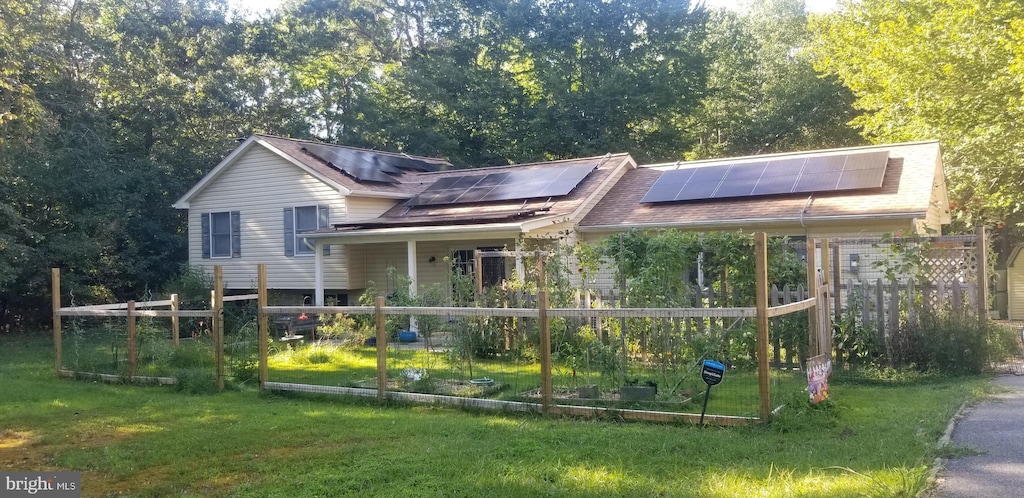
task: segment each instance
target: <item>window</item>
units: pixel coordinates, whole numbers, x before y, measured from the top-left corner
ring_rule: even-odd
[[[210,253],[212,258],[227,257],[231,257],[231,237],[230,214],[229,212],[210,213],[210,235]]]
[[[303,233],[315,231],[319,229],[318,206],[303,206],[294,208],[295,224],[295,255],[309,255],[313,254],[313,249],[306,245],[305,239],[302,235]]]
[[[505,259],[501,257],[485,257],[481,259],[482,273],[481,278],[483,286],[488,287],[498,285],[505,279]],[[475,267],[474,250],[457,250],[453,252],[453,271],[458,274],[467,275],[474,275]],[[501,250],[503,248],[497,247],[485,247],[478,250],[485,251]]]
[[[330,225],[329,218],[329,205],[311,205],[284,209],[284,248],[286,256],[311,255],[315,252],[306,242],[306,238],[303,234],[326,228]],[[323,255],[330,255],[330,249],[328,245],[321,245],[323,249]]]
[[[240,212],[236,211],[225,212],[201,213],[201,246],[202,258],[233,258],[241,256],[240,251],[241,240],[240,233]]]

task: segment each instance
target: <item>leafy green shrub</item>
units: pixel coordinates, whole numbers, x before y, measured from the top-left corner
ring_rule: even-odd
[[[258,380],[258,363],[256,360],[247,358],[238,358],[230,360],[228,367],[231,377],[234,381],[240,384],[244,384],[249,382]]]
[[[322,324],[318,329],[317,334],[321,339],[329,339],[348,347],[356,347],[361,346],[363,342],[371,333],[369,330],[359,328],[355,319],[340,313],[330,315],[321,315],[320,320]]]
[[[189,394],[212,394],[218,392],[216,377],[214,372],[205,370],[180,370],[174,373],[174,377],[177,381],[175,386],[178,391]]]
[[[181,369],[201,369],[212,368],[215,363],[214,353],[210,346],[200,342],[196,342],[189,344],[183,344],[174,350],[168,361],[169,366]]]
[[[980,373],[989,367],[992,362],[1001,360],[1012,350],[1007,346],[1013,343],[1012,332],[996,325],[986,318],[947,310],[923,315],[915,322],[904,323],[890,339],[892,354],[891,363],[895,368],[908,367],[923,371],[933,371],[949,375],[967,375]]]
[[[771,426],[774,431],[786,433],[804,430],[819,430],[832,428],[837,426],[841,418],[844,407],[830,398],[823,400],[816,404],[812,404],[806,391],[797,391],[789,394],[785,399],[782,409],[771,418]]]

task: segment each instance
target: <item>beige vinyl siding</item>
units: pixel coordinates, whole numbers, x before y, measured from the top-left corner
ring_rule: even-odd
[[[226,289],[255,289],[258,263],[267,264],[268,286],[273,289],[312,290],[314,285],[314,259],[313,255],[290,257],[284,255],[283,208],[321,204],[329,205],[331,222],[346,219],[346,200],[337,190],[315,178],[280,156],[259,145],[254,145],[225,170],[190,201],[189,218],[189,259],[191,264],[205,268],[212,273],[213,266],[219,264],[223,266]],[[201,212],[240,211],[241,231],[241,258],[201,258]],[[349,289],[346,250],[339,246],[332,246],[331,255],[324,257],[324,284],[327,289]]]
[[[378,217],[393,207],[396,203],[405,201],[393,199],[368,197],[350,196],[347,199],[348,211],[346,221],[350,222],[366,220]]]
[[[386,293],[394,292],[396,284],[395,279],[389,278],[387,269],[393,266],[400,275],[408,275],[408,243],[402,243],[366,244],[349,246],[353,256],[352,265],[354,274],[362,272],[367,276],[365,281],[352,281],[353,288],[365,288],[372,282],[375,288]],[[447,285],[449,264],[444,260],[458,250],[472,250],[483,247],[506,247],[513,250],[516,242],[512,239],[487,239],[489,240],[416,242],[417,262],[417,282],[420,289],[436,284]],[[506,276],[513,277],[515,264],[509,259],[506,268]],[[434,261],[430,262],[432,256]]]
[[[920,235],[942,235],[942,225],[950,223],[951,217],[947,210],[949,206],[944,174],[942,166],[941,160],[937,159],[935,168],[934,183],[925,220],[920,220],[922,225],[919,231]],[[927,229],[934,230],[934,233],[928,233]]]
[[[1018,251],[1015,260],[1009,262],[1006,272],[1008,307],[1008,318],[1011,320],[1024,320],[1024,256],[1024,251]]]
[[[368,197],[348,196],[346,200],[347,210],[346,222],[352,222],[376,218],[402,200]],[[352,289],[362,289],[366,287],[368,281],[381,281],[386,275],[381,276],[379,272],[372,277],[368,276],[366,262],[367,248],[363,245],[354,244],[345,246],[350,258],[349,273],[349,282]],[[402,259],[403,266],[407,260]]]

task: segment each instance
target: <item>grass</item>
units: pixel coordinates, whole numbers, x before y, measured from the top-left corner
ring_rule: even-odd
[[[474,358],[471,371],[465,363],[452,363],[442,351],[427,351],[423,349],[397,349],[388,347],[388,374],[390,389],[395,390],[537,402],[541,380],[539,363],[527,363],[499,358]],[[699,371],[694,368],[665,373],[655,368],[644,368],[631,363],[629,378],[636,379],[670,378],[672,382],[663,382],[659,387],[657,400],[653,402],[619,402],[613,393],[621,386],[622,380],[610,380],[599,372],[578,370],[574,378],[571,369],[556,362],[553,369],[554,392],[558,402],[624,408],[640,408],[671,412],[700,413],[704,384],[699,377]],[[376,351],[375,347],[339,348],[326,343],[278,345],[269,357],[269,379],[274,382],[376,388]],[[713,389],[708,414],[756,417],[759,405],[757,376],[754,371],[729,370],[724,381]],[[781,392],[790,392],[802,389],[806,382],[800,372],[775,372],[772,379],[773,388]],[[602,392],[613,394],[601,400],[582,400],[571,398],[576,387],[592,383],[599,386]],[[470,378],[489,378],[495,380],[494,389],[467,389]]]
[[[794,394],[775,424],[728,429],[573,420],[521,415],[467,412],[431,406],[378,405],[372,402],[264,395],[245,389],[210,395],[188,395],[169,388],[124,386],[54,378],[51,346],[43,337],[0,335],[0,468],[15,470],[82,470],[84,496],[377,496],[913,496],[921,490],[945,425],[961,403],[984,392],[985,378],[933,378],[840,382],[831,387],[833,402],[812,408]]]

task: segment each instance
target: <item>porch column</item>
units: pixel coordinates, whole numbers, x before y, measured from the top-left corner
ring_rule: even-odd
[[[322,247],[319,239],[313,239],[314,259],[314,283],[315,287],[314,292],[314,306],[323,306],[324,304],[323,260]]]
[[[418,283],[417,272],[417,244],[415,240],[411,240],[407,242],[407,258],[408,274],[410,282],[409,295],[415,297],[417,294]],[[410,316],[410,330],[414,332],[418,331],[418,329],[415,316]]]

